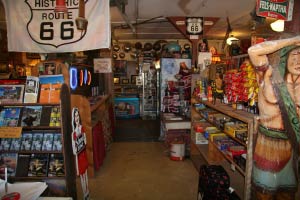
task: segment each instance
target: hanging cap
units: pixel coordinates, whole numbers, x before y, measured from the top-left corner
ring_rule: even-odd
[[[142,49],[142,44],[140,42],[136,42],[135,44],[135,48],[138,49]]]

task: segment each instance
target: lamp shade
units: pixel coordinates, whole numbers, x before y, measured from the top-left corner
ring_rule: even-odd
[[[65,0],[56,0],[56,6],[54,11],[58,13],[66,13],[67,12],[67,8],[66,5]]]
[[[281,32],[284,31],[284,20],[276,20],[276,21],[270,24],[272,30],[277,32]]]
[[[228,39],[227,37],[226,43],[229,45],[231,45],[233,41],[238,41],[239,39],[234,37],[232,34]]]

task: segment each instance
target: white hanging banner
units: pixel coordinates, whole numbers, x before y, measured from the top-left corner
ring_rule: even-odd
[[[110,20],[110,9],[109,0],[85,0],[85,17],[88,21],[87,31],[77,30],[75,20],[78,16],[79,6],[79,0],[65,0],[68,11],[64,14],[54,12],[56,4],[56,0],[20,0],[16,1],[8,0],[2,0],[5,7],[7,25],[8,45],[8,51],[42,53],[48,53],[71,52],[90,50],[94,49],[109,48],[110,46],[111,35]]]

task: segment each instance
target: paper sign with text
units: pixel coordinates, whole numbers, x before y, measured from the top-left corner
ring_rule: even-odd
[[[287,21],[291,21],[293,12],[294,0],[257,0],[256,11],[256,12],[258,16],[267,17],[284,20]]]
[[[111,58],[95,58],[94,61],[94,73],[112,73]]]
[[[21,136],[22,131],[22,127],[0,127],[0,138],[20,138]]]

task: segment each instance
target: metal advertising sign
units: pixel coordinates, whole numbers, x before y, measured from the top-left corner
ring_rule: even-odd
[[[294,0],[257,0],[256,11],[256,12],[258,16],[267,17],[284,20],[287,21],[291,21],[292,19],[293,8],[294,4]]]
[[[186,26],[187,34],[192,35],[201,35],[203,32],[203,17],[187,17],[186,20],[186,24],[187,24]]]

